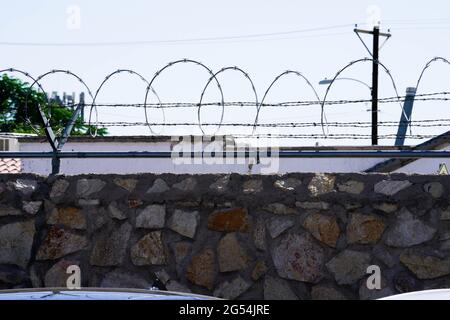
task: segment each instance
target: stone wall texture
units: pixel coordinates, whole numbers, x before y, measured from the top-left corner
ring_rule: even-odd
[[[174,291],[190,292],[232,299],[373,299],[394,294],[426,289],[449,288],[450,282],[450,176],[359,174],[291,174],[281,176],[237,175],[175,175],[171,174],[54,176],[50,177],[11,174],[0,176],[0,289],[32,287],[60,287],[66,285],[68,266],[76,264],[81,268],[82,287],[149,288],[156,283]],[[366,285],[369,274],[366,269],[373,264],[381,269],[381,288],[369,290]]]

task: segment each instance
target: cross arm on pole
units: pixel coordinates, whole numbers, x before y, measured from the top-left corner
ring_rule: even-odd
[[[369,30],[357,29],[355,27],[354,32],[357,33],[369,34],[373,35],[373,30]],[[384,37],[388,37],[388,38],[392,36],[390,33],[384,33],[380,32],[379,35]]]

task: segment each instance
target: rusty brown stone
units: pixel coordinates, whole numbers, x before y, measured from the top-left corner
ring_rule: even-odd
[[[316,239],[326,244],[331,247],[335,247],[340,234],[340,230],[335,217],[328,216],[323,214],[313,213],[308,216],[304,221],[303,225]]]
[[[38,260],[54,260],[69,254],[83,249],[87,246],[88,242],[87,238],[70,232],[56,226],[50,228],[39,249],[36,258]]]
[[[193,257],[187,269],[186,274],[186,278],[191,282],[199,286],[205,287],[211,290],[213,289],[215,277],[215,262],[214,264],[215,256],[214,252],[211,248],[207,248],[197,255]]]
[[[163,243],[161,231],[156,231],[147,234],[134,245],[131,249],[131,257],[133,264],[138,266],[147,265],[162,265],[166,264],[166,250]]]
[[[214,212],[208,217],[208,228],[212,230],[224,232],[232,232],[237,231],[244,232],[248,232],[250,227],[249,217],[246,210],[242,208],[233,208]]]
[[[63,207],[59,208],[54,208],[48,219],[47,223],[51,225],[62,225],[74,229],[86,229],[86,219],[85,217],[79,208],[71,207]]]
[[[351,217],[349,224],[347,226],[347,239],[348,243],[369,244],[374,244],[378,242],[381,236],[384,231],[385,227],[383,220],[377,217],[369,215],[365,215],[357,213],[353,213]]]

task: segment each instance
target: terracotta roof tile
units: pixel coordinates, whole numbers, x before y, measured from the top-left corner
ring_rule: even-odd
[[[19,173],[21,170],[21,160],[19,159],[4,158],[0,158],[0,174],[3,173]]]

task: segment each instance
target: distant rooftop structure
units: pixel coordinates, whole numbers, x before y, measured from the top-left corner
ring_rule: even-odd
[[[19,143],[16,137],[23,137],[23,134],[19,134],[1,133],[0,136],[0,151],[19,151],[20,149]],[[0,174],[17,173],[21,172],[22,164],[21,160],[19,159],[4,158],[0,158]]]

